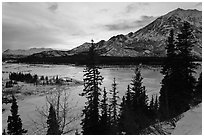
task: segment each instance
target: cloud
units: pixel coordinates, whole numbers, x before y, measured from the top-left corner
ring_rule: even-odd
[[[127,6],[125,10],[125,13],[129,13],[137,11],[138,9],[145,8],[143,7],[149,5],[149,3],[132,3],[128,5]]]
[[[48,3],[48,9],[52,12],[54,13],[58,8],[58,4],[56,3]]]
[[[200,7],[193,7],[197,4],[201,6],[201,3],[141,3],[133,2],[135,3],[123,2],[103,2],[99,3],[91,2],[82,3],[72,2],[74,3],[64,2],[55,3],[47,2],[49,3],[41,2],[24,2],[8,3],[4,2],[2,5],[2,40],[3,48],[19,49],[33,47],[33,46],[40,47],[55,47],[65,49],[70,49],[92,39],[97,40],[105,39],[109,39],[110,37],[119,33],[127,33],[131,31],[135,31],[144,26],[148,24],[155,19],[156,16],[162,15],[178,7],[178,4],[183,5],[185,10],[185,5],[192,8],[201,9]],[[148,16],[141,16],[143,15],[150,15]]]
[[[37,28],[39,27],[23,24],[16,24],[8,22],[3,22],[2,25],[2,48],[5,49],[19,49],[17,48],[26,49],[32,47],[49,47],[56,44],[60,44],[65,45],[66,43],[64,40],[59,37],[57,37],[58,35],[57,31],[52,31],[48,29],[44,28]]]
[[[147,16],[145,15],[140,17],[142,18],[139,20],[134,21],[133,25],[134,24],[135,24],[139,27],[140,27],[144,26],[148,24],[157,18],[158,17],[151,16]]]
[[[109,9],[105,8],[101,9],[97,12],[100,13],[105,13],[109,11]]]
[[[196,8],[198,8],[202,10],[202,3],[200,2],[196,4],[193,6]]]
[[[144,15],[146,16],[140,16],[142,17],[138,20],[132,21],[126,20],[118,21],[118,23],[104,25],[106,26],[104,27],[110,31],[124,30],[133,29],[137,28],[142,27],[148,24],[155,19],[157,18],[153,16],[148,16]]]

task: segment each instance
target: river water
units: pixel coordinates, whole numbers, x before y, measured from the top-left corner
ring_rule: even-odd
[[[2,79],[4,80],[8,79],[9,72],[29,72],[32,74],[36,74],[40,76],[42,75],[47,76],[54,76],[58,75],[60,77],[70,77],[82,81],[84,72],[83,71],[85,67],[84,66],[64,65],[45,65],[39,64],[35,65],[23,64],[3,64],[2,69]],[[114,78],[116,79],[117,87],[119,94],[120,98],[125,94],[128,83],[129,85],[134,74],[134,70],[136,66],[103,66],[100,71],[102,76],[104,77],[103,82],[101,88],[106,87],[107,91],[111,89],[111,85]],[[31,130],[33,127],[31,120],[36,118],[37,116],[36,108],[40,108],[46,105],[46,101],[45,96],[34,96],[36,97],[29,98],[18,102],[19,108],[19,113],[21,118],[23,122],[24,127],[29,130],[28,134],[35,134]],[[146,88],[146,91],[149,97],[153,95],[158,94],[160,89],[160,83],[163,77],[161,73],[161,67],[143,66],[141,68],[141,72],[143,79],[143,84]],[[83,108],[85,100],[87,100],[83,97],[79,96],[83,89],[83,85],[81,86],[67,88],[65,92],[69,92],[70,94],[71,101],[77,104],[76,107],[78,111],[74,113],[81,113],[81,109]],[[6,128],[7,122],[7,118],[10,113],[7,109],[2,115],[2,129]],[[199,69],[196,78],[201,70]]]

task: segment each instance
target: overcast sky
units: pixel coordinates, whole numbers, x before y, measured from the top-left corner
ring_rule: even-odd
[[[2,6],[2,43],[3,51],[7,49],[26,49],[34,47],[41,47],[59,49],[71,49],[84,43],[85,42],[90,42],[92,38],[96,42],[103,39],[106,40],[115,35],[122,34],[126,34],[130,32],[134,32],[143,27],[151,22],[159,16],[163,15],[177,8],[190,9],[195,9],[202,10],[202,6],[201,3],[155,3],[115,3],[117,2],[109,3],[50,3],[3,3]]]

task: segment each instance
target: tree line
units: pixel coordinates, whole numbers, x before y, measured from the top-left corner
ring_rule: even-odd
[[[11,87],[13,83],[16,83],[16,81],[24,82],[29,83],[34,83],[36,85],[40,84],[44,85],[55,84],[61,84],[61,81],[58,75],[55,77],[54,75],[53,78],[48,78],[48,76],[39,76],[36,74],[33,75],[29,73],[16,72],[12,72],[9,74],[9,78],[10,82],[9,80],[6,85],[9,85],[5,87]]]
[[[26,73],[26,74],[19,72],[15,73],[17,72],[11,72],[9,75],[9,79],[11,80],[23,82],[29,83],[33,83],[37,84],[38,80],[38,75],[34,74],[36,75],[31,75],[30,73]]]

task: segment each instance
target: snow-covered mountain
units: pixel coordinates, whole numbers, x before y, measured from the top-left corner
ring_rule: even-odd
[[[165,56],[165,50],[166,40],[169,33],[170,29],[174,29],[175,33],[177,34],[184,21],[186,21],[190,23],[193,30],[193,33],[197,42],[196,46],[195,46],[193,51],[195,55],[201,57],[201,53],[202,33],[202,12],[197,10],[184,10],[179,8],[166,14],[158,18],[148,25],[135,32],[130,32],[129,34],[125,35],[121,34],[116,36],[111,37],[107,42],[103,40],[97,43],[96,44],[96,49],[99,53],[100,55],[105,56],[122,56],[120,57],[127,56],[135,57],[140,56]],[[90,43],[84,43],[84,44],[71,50],[71,53],[75,54],[83,52],[86,52],[90,46]]]

